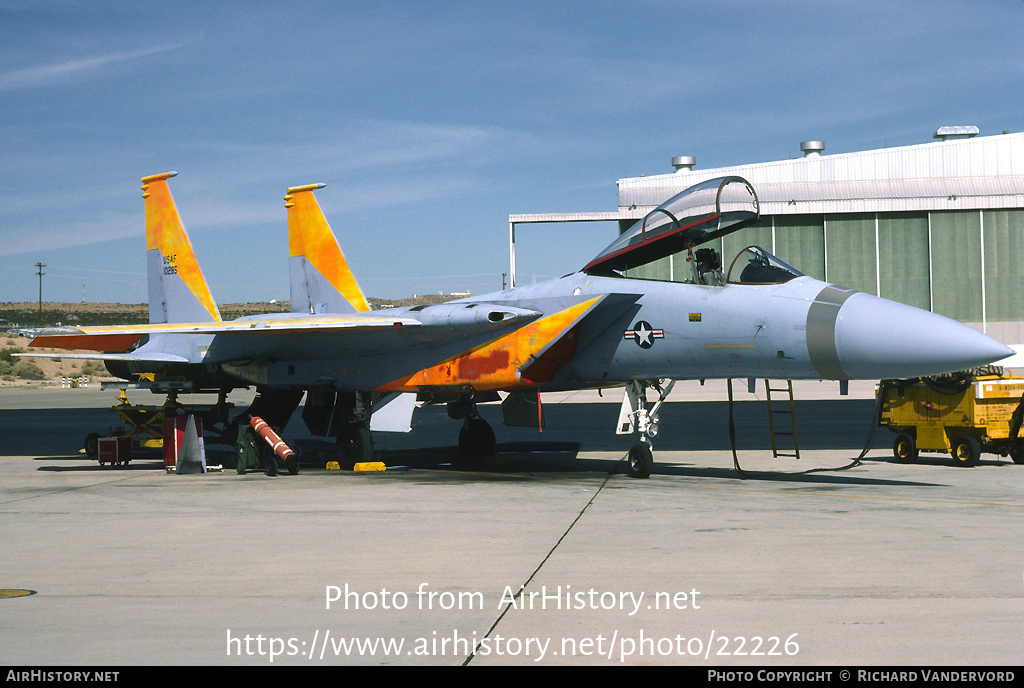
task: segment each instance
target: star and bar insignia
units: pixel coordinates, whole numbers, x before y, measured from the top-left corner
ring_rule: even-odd
[[[624,331],[624,339],[633,339],[641,348],[648,349],[652,347],[655,339],[664,338],[664,330],[653,328],[648,322],[640,320],[636,323],[631,330]]]

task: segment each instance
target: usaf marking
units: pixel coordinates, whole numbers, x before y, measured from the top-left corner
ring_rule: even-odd
[[[653,347],[653,339],[664,338],[664,331],[660,329],[654,329],[648,322],[640,320],[636,323],[632,329],[624,332],[624,339],[633,339],[641,348],[648,349]]]

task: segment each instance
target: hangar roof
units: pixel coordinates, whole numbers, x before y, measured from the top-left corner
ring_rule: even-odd
[[[816,154],[824,146],[817,142],[805,142],[810,153],[803,158],[702,170],[687,169],[693,158],[678,158],[687,164],[674,173],[618,180],[620,219],[639,218],[667,198],[687,187],[715,177],[737,175],[749,180],[757,191],[763,215],[860,212],[884,212],[1024,207],[1024,132],[987,137],[951,138],[925,144],[832,155]]]

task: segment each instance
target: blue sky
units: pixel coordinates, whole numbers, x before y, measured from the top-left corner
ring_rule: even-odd
[[[325,182],[317,196],[366,295],[392,298],[425,293],[496,290],[508,268],[508,214],[615,210],[617,178],[669,172],[671,156],[694,155],[700,168],[797,157],[801,140],[824,139],[827,154],[928,142],[940,125],[972,124],[985,135],[1024,130],[1024,4],[1021,0],[824,2],[807,0],[460,2],[131,2],[0,0],[0,301],[34,301],[39,295],[34,263],[45,262],[44,300],[145,302],[143,209],[139,178],[168,170],[180,172],[170,186],[216,301],[226,303],[288,298],[286,220],[282,197],[289,186]],[[614,225],[531,226],[516,236],[519,281],[574,272],[615,237]]]

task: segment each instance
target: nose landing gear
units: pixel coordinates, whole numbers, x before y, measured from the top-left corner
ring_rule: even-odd
[[[651,441],[658,433],[658,412],[674,386],[675,380],[635,380],[627,384],[616,430],[617,434],[631,434],[635,432],[639,433],[639,443],[632,446],[627,455],[627,459],[630,475],[635,478],[649,478],[653,468],[653,453]],[[651,408],[647,407],[646,391],[649,386],[660,395]]]

